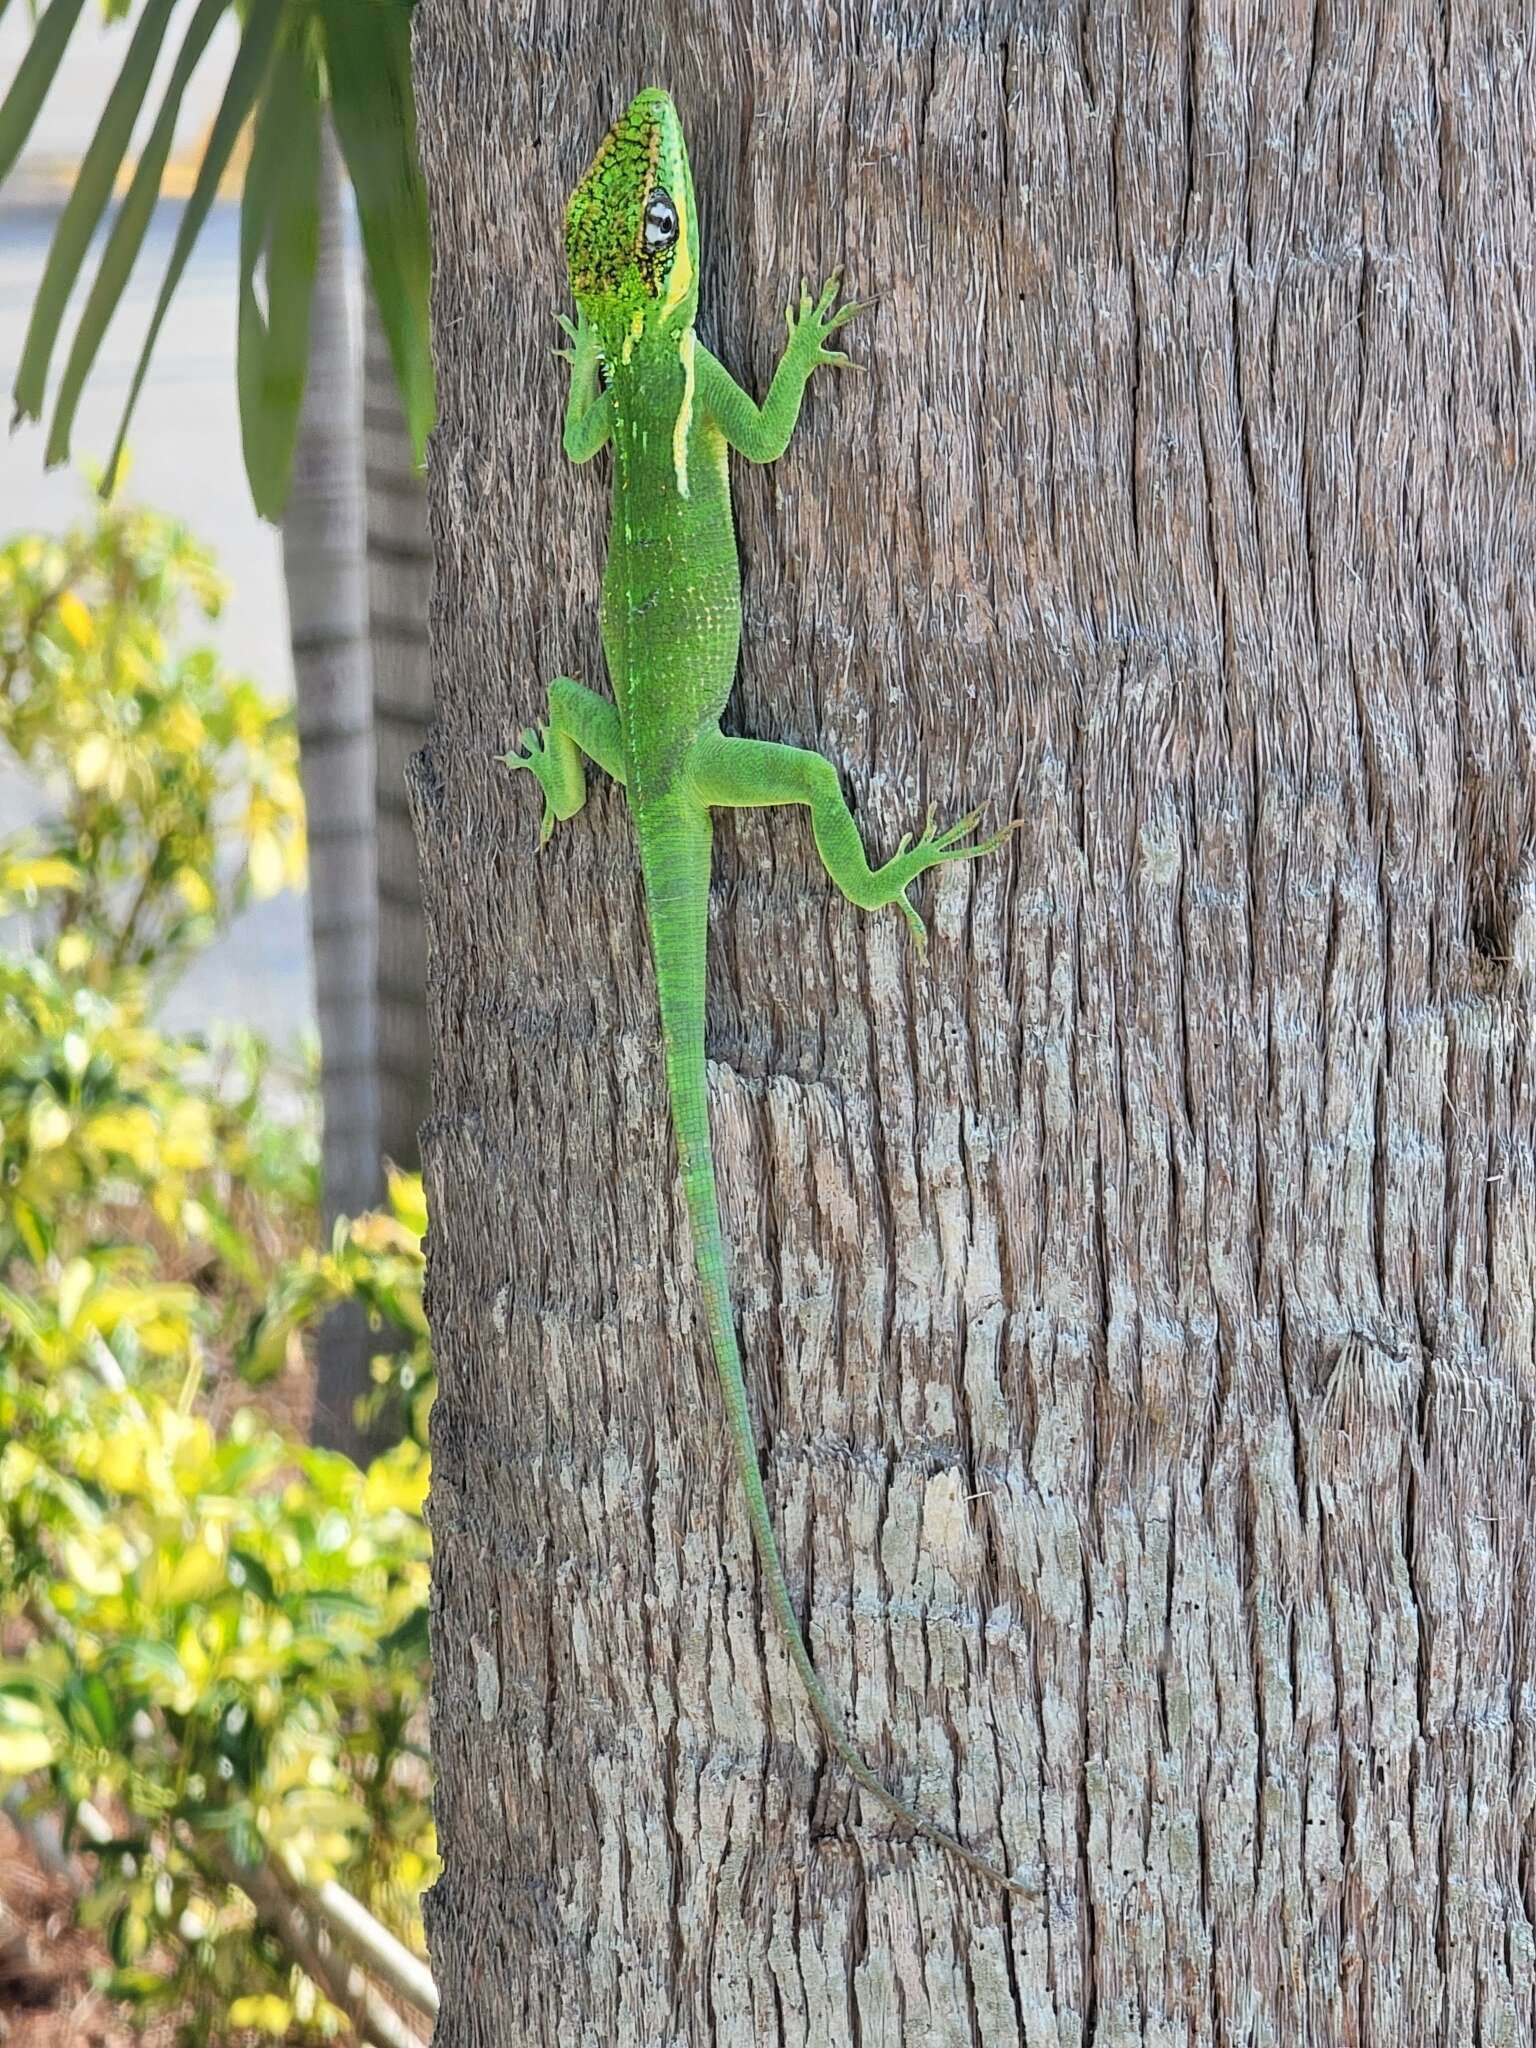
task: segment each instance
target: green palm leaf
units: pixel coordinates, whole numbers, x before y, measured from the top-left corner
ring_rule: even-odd
[[[109,493],[115,484],[125,438],[159,330],[242,128],[258,96],[266,76],[286,0],[252,0],[245,18],[239,50],[175,239],[160,292],[135,370],[114,445],[103,478],[103,493]]]
[[[177,59],[159,112],[123,202],[119,208],[76,332],[55,406],[45,456],[48,467],[68,459],[71,430],[83,386],[139,252],[156,200],[186,87],[229,0],[200,0]]]
[[[333,122],[354,192],[369,280],[390,348],[406,421],[418,461],[433,420],[435,403],[428,329],[430,250],[426,195],[418,157],[410,65],[410,6],[403,0],[364,6],[353,0],[320,0]]]
[[[137,363],[103,486],[110,491],[155,342],[246,119],[256,109],[256,129],[242,204],[237,371],[244,456],[254,500],[264,516],[277,517],[286,499],[308,361],[310,308],[316,256],[320,122],[327,102],[355,198],[368,281],[388,340],[407,425],[419,459],[435,412],[428,330],[429,222],[417,150],[410,58],[410,0],[246,0],[240,46],[182,218]],[[129,147],[178,0],[144,0],[133,37],[50,246],[14,385],[17,418],[40,416],[67,306]],[[114,218],[72,339],[52,409],[44,460],[51,466],[67,459],[81,395],[141,251],[156,205],[188,84],[231,0],[188,0],[192,15],[147,141]],[[27,139],[85,1],[51,0],[0,109],[0,181]]]
[[[37,419],[42,411],[48,367],[63,315],[92,235],[105,208],[146,93],[176,0],[150,0],[136,27],[130,47],[84,159],[54,235],[28,327],[14,389],[16,417]]]
[[[40,20],[0,110],[0,181],[8,175],[27,137],[55,75],[83,5],[83,0],[55,0]]]
[[[279,50],[257,118],[251,158],[246,172],[241,219],[237,373],[242,440],[247,474],[258,513],[278,520],[286,502],[308,363],[310,309],[317,257],[319,225],[318,190],[321,108],[299,50],[287,43]],[[257,263],[262,267],[265,313],[257,293]]]

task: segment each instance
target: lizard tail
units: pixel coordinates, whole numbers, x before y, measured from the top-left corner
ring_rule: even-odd
[[[681,1178],[690,1222],[695,1269],[733,1450],[767,1594],[803,1686],[832,1750],[859,1785],[911,1828],[943,1846],[976,1874],[1019,1894],[1034,1895],[1040,1887],[1014,1878],[941,1826],[923,1817],[882,1782],[851,1741],[813,1665],[785,1572],[766,1497],[731,1304],[710,1134],[704,1030],[704,1003],[711,827],[707,814],[648,819],[641,829],[641,851],[664,1046],[665,1068]]]

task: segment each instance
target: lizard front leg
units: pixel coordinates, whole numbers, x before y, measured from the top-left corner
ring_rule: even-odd
[[[556,677],[548,687],[548,722],[538,730],[524,729],[517,747],[500,757],[509,767],[525,769],[534,775],[544,793],[545,803],[538,844],[546,844],[556,820],[566,820],[582,809],[586,796],[584,754],[622,786],[627,782],[618,712],[614,705],[570,677]]]
[[[572,366],[563,424],[562,445],[567,458],[578,465],[589,461],[611,440],[613,425],[613,403],[611,391],[603,387],[598,333],[583,315],[575,324],[562,314],[555,315],[558,323],[574,345],[569,349],[558,348],[552,353]]]
[[[556,677],[549,685],[547,723],[536,731],[530,727],[521,733],[518,746],[500,758],[510,767],[529,770],[539,783],[545,798],[539,838],[540,847],[547,842],[556,820],[566,820],[581,809],[587,797],[583,753],[622,785],[626,780],[617,708],[572,678]],[[561,314],[556,318],[573,345],[553,352],[572,366],[562,433],[564,452],[576,464],[590,460],[611,438],[613,422],[612,393],[603,387],[597,332],[583,315],[575,324]]]
[[[760,407],[706,348],[697,345],[695,359],[700,404],[733,449],[755,463],[777,460],[787,446],[797,422],[806,384],[818,365],[852,366],[846,353],[826,347],[827,338],[864,308],[860,303],[847,303],[833,310],[841,280],[835,271],[813,303],[807,283],[802,282],[798,313],[792,303],[786,310],[789,338],[764,401]]]
[[[980,814],[975,810],[942,832],[935,826],[931,808],[924,832],[914,844],[905,836],[892,858],[876,869],[870,865],[856,823],[843,796],[835,766],[816,752],[765,741],[725,737],[715,729],[700,736],[689,753],[688,770],[695,791],[708,806],[755,807],[795,803],[810,807],[816,844],[829,876],[852,902],[866,910],[896,903],[920,947],[925,941],[925,927],[904,893],[911,882],[929,868],[952,861],[973,859],[993,852],[1015,828],[1013,824],[982,840],[971,839]]]

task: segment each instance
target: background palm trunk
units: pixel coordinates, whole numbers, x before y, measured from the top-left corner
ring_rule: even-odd
[[[310,852],[310,925],[322,1060],[324,1218],[327,1231],[338,1215],[355,1216],[374,1206],[382,1194],[375,989],[378,914],[374,832],[374,769],[356,352],[349,298],[349,254],[339,154],[327,124],[319,183],[320,239],[311,318],[311,353],[282,540]],[[345,1303],[328,1318],[319,1335],[313,1435],[322,1444],[355,1451],[364,1441],[353,1422],[353,1405],[368,1389],[372,1337],[361,1309]]]
[[[437,1108],[428,1143],[434,1336],[435,1754],[444,1874],[430,1916],[443,2048],[544,2043],[1438,2043],[1532,2037],[1533,1174],[1532,372],[1519,293],[1533,266],[1532,68],[1513,7],[1051,7],[838,15],[697,5],[488,18],[467,0],[430,0],[418,20],[419,117],[433,204],[441,416],[432,463],[438,728],[414,775],[432,938]],[[736,470],[748,599],[736,727],[828,749],[882,850],[933,801],[1024,816],[1006,857],[923,887],[934,940],[920,969],[894,915],[862,919],[828,888],[801,819],[740,813],[720,824],[710,1000],[713,1102],[744,1349],[761,1403],[766,1479],[823,1676],[896,1786],[1043,1885],[1037,1902],[1004,1902],[862,1804],[823,1752],[762,1607],[692,1295],[631,832],[608,785],[536,861],[537,797],[490,761],[539,710],[552,669],[598,678],[597,597],[607,475],[562,463],[554,328],[564,196],[632,89],[669,83],[688,125],[706,232],[704,339],[761,391],[780,345],[786,289],[840,259],[877,305],[849,335],[866,376],[818,376],[796,446],[770,474]]]
[[[363,371],[369,630],[376,767],[378,945],[377,996],[379,1130],[384,1156],[405,1168],[418,1164],[418,1130],[429,1104],[429,1057],[425,986],[425,945],[416,844],[408,812],[405,765],[424,738],[433,708],[426,632],[432,564],[425,486],[413,460],[388,346],[372,295],[365,293]]]

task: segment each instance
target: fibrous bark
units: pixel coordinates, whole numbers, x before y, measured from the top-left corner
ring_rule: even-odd
[[[1533,2039],[1532,1253],[1536,1230],[1529,994],[1536,950],[1532,815],[1532,55],[1513,5],[975,7],[502,11],[421,0],[417,84],[434,219],[441,417],[432,460],[438,725],[414,778],[427,878],[438,1107],[428,1140],[434,1335],[435,1750],[445,1871],[431,1914],[442,2048],[558,2043],[1514,2043]],[[633,849],[621,796],[605,785],[535,861],[536,802],[494,763],[559,670],[601,679],[595,616],[607,478],[560,460],[560,212],[607,119],[649,81],[678,97],[705,216],[702,338],[763,389],[792,283],[841,259],[875,306],[848,336],[866,375],[818,375],[795,447],[766,475],[737,470],[747,616],[734,727],[829,750],[879,851],[934,802],[1023,814],[1006,856],[926,886],[934,943],[919,968],[895,915],[863,919],[829,890],[802,818],[742,813],[719,826],[710,1004],[713,1106],[745,1355],[761,1401],[766,1478],[818,1661],[852,1728],[906,1794],[1043,1883],[1037,1903],[1004,1902],[861,1804],[823,1752],[761,1607],[689,1281]]]

